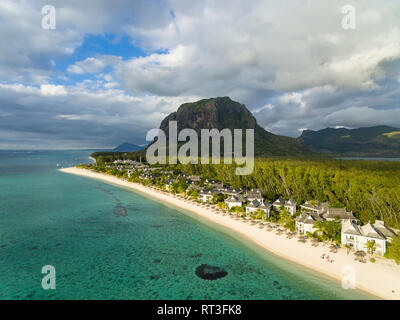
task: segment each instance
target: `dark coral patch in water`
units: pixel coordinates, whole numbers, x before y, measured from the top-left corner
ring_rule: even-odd
[[[120,205],[117,205],[114,210],[114,214],[118,217],[119,217],[123,216],[121,217],[127,216],[127,212],[126,208]]]
[[[229,273],[223,269],[219,267],[212,266],[205,264],[203,264],[196,268],[195,273],[199,278],[206,280],[216,280],[224,277]]]
[[[273,285],[274,285],[276,289],[281,290],[282,288],[282,287],[279,282],[275,280],[274,282],[273,280]]]

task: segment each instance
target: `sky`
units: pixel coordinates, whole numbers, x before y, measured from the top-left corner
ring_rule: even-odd
[[[246,105],[263,128],[276,134],[298,137],[304,129],[317,130],[328,127],[358,127],[380,125],[400,126],[400,2],[396,0],[297,0],[285,1],[253,0],[200,0],[196,1],[178,0],[68,0],[0,0],[0,149],[109,148],[125,142],[144,144],[147,130],[159,127],[160,121],[183,103],[216,96],[227,96]],[[46,4],[55,8],[55,25],[51,25],[49,11],[41,11]],[[355,8],[354,15],[342,11],[345,4]]]

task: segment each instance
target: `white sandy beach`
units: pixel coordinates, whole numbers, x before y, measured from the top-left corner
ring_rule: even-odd
[[[189,202],[178,199],[170,194],[165,194],[139,184],[125,181],[116,177],[87,170],[78,168],[65,168],[59,170],[66,173],[98,179],[111,183],[129,188],[142,193],[190,212],[226,228],[231,231],[236,233],[281,257],[310,268],[336,280],[340,283],[347,273],[342,273],[342,269],[347,266],[355,267],[356,287],[379,297],[386,299],[400,299],[400,267],[393,262],[385,259],[377,258],[375,263],[368,262],[365,264],[355,261],[353,252],[347,255],[346,249],[341,249],[336,253],[329,252],[329,247],[320,245],[316,247],[311,246],[311,242],[303,243],[297,241],[297,237],[290,239],[286,238],[286,234],[276,235],[275,231],[268,232],[264,229],[260,229],[257,225],[253,225],[235,220],[226,215],[217,214],[206,208],[199,207]],[[335,261],[331,264],[325,260],[320,258],[323,253],[327,254]]]

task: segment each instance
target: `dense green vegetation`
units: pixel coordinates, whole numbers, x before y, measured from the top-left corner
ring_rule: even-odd
[[[399,235],[393,239],[391,243],[388,244],[387,252],[386,252],[385,256],[390,259],[394,259],[398,265],[399,263],[400,265],[400,237]]]
[[[335,242],[340,243],[341,239],[341,232],[342,226],[340,222],[341,221],[318,221],[314,224],[314,228],[318,230],[315,233],[319,235],[318,237],[323,241],[328,240],[337,241]]]
[[[292,196],[299,204],[312,199],[330,202],[332,206],[345,207],[355,213],[362,223],[373,222],[377,219],[385,220],[386,224],[395,228],[400,228],[400,163],[392,162],[335,160],[303,160],[270,158],[270,159],[256,159],[253,175],[239,176],[235,174],[235,166],[222,164],[218,165],[184,165],[178,164],[177,167],[189,174],[194,174],[228,183],[235,187],[263,188],[266,198],[270,201],[274,201],[281,195],[288,200]]]
[[[145,151],[129,152],[117,152],[107,151],[103,151],[101,152],[96,152],[91,155],[91,156],[95,158],[97,163],[101,165],[102,164],[108,162],[112,162],[115,160],[132,160],[139,161],[143,159],[145,159]]]

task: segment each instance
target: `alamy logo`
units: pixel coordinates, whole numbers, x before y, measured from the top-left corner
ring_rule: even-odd
[[[42,279],[42,288],[45,290],[50,290],[48,289],[55,290],[56,288],[56,271],[54,266],[50,265],[45,265],[44,267],[43,265],[41,272],[42,274],[46,274]]]
[[[220,131],[217,129],[202,129],[200,133],[201,140],[200,145],[201,154],[200,159],[201,164],[210,164],[210,138],[211,140],[211,164],[221,164],[221,138],[223,138],[223,146],[224,150],[223,159],[223,163],[228,164],[232,164],[233,158],[235,163],[240,166],[236,170],[236,175],[248,175],[252,173],[254,168],[254,129],[245,129],[246,133],[245,144],[245,156],[243,156],[243,129],[224,129]],[[179,163],[186,164],[190,163],[195,164],[199,164],[199,138],[197,132],[193,129],[183,129],[178,133],[176,121],[169,121],[168,146],[167,145],[167,134],[161,129],[153,129],[148,132],[146,136],[146,141],[152,141],[154,136],[158,139],[147,148],[146,157],[147,161],[151,164],[167,164],[167,149],[168,151],[168,164],[175,164]],[[185,142],[178,150],[178,142]]]
[[[342,7],[342,14],[346,15],[342,18],[342,28],[346,30],[352,30],[356,29],[356,9],[354,6],[350,5],[346,5]]]
[[[356,270],[353,266],[349,265],[344,265],[341,271],[342,271],[343,276],[342,281],[342,288],[346,290],[351,289],[356,289]]]
[[[42,15],[41,25],[43,29],[47,30],[51,30],[56,29],[56,10],[54,6],[50,5],[47,5],[43,6],[41,11]]]

